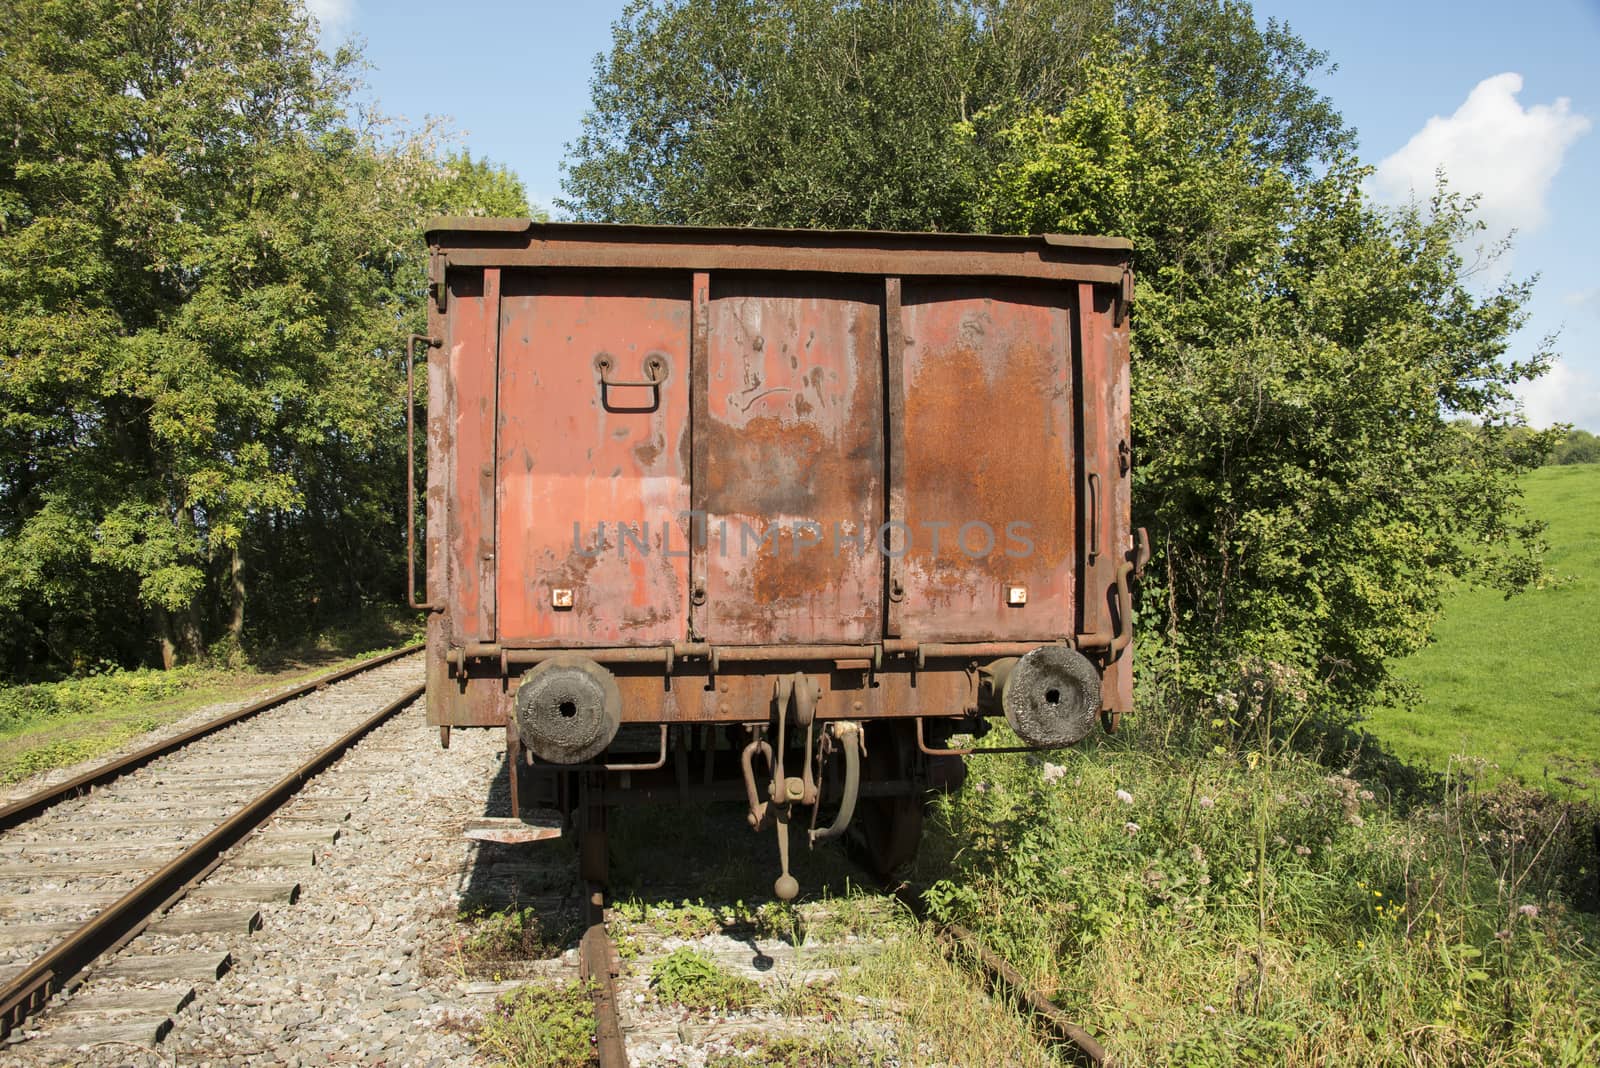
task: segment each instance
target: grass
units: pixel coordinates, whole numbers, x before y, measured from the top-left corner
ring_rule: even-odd
[[[510,967],[528,961],[552,959],[577,942],[581,929],[575,914],[542,916],[533,908],[514,905],[503,909],[470,909],[457,914],[465,929],[454,947],[457,967],[476,978],[492,976],[497,979]]]
[[[415,620],[390,614],[316,636],[294,650],[280,650],[264,663],[235,662],[188,665],[170,670],[110,670],[55,682],[0,687],[0,786],[18,782],[41,772],[99,757],[152,730],[156,730],[207,705],[276,690],[412,641]]]
[[[1399,674],[1418,689],[1422,699],[1410,709],[1387,708],[1375,711],[1368,726],[1398,753],[1443,770],[1454,754],[1467,753],[1490,761],[1489,771],[1555,792],[1600,797],[1600,464],[1540,468],[1526,476],[1523,485],[1529,514],[1547,523],[1549,583],[1509,599],[1491,590],[1461,589],[1451,597],[1435,629],[1433,645],[1399,665]]]
[[[523,985],[501,996],[479,1027],[475,1039],[480,1049],[497,1063],[512,1068],[586,1068],[599,1062],[592,1049],[596,1023],[589,991],[585,984],[542,981]]]
[[[963,921],[1107,1045],[1122,1066],[1267,1064],[1589,1065],[1600,1058],[1600,921],[1573,906],[1593,897],[1592,815],[1507,783],[1492,790],[1467,775],[1456,774],[1442,796],[1401,811],[1385,802],[1381,784],[1363,784],[1261,738],[1186,749],[1163,749],[1147,724],[1129,737],[1097,741],[1043,763],[1020,757],[993,757],[971,770],[966,791],[941,803],[915,877],[930,883],[936,918]]]

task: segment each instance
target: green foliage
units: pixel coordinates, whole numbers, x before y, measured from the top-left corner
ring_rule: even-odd
[[[474,160],[468,151],[464,149],[447,155],[441,161],[437,181],[424,197],[425,203],[438,206],[441,212],[450,214],[513,217],[533,217],[538,221],[546,221],[546,213],[530,208],[523,185],[511,172],[485,159]]]
[[[1025,5],[949,0],[841,4],[821,0],[633,0],[613,28],[613,51],[596,59],[592,106],[578,140],[571,146],[564,204],[580,218],[617,221],[923,229],[960,228],[975,177],[969,146],[948,136],[952,125],[986,106],[1066,100],[1074,85],[1073,67],[1092,28],[1110,15],[1104,0],[1053,0]]]
[[[658,936],[694,939],[712,934],[736,931],[752,931],[760,937],[779,937],[795,945],[800,943],[803,919],[793,903],[772,900],[750,907],[742,900],[720,905],[708,905],[702,897],[693,900],[685,899],[675,904],[670,902],[650,904],[634,899],[618,901],[614,906],[618,917],[626,923],[647,929]]]
[[[172,697],[189,689],[215,682],[215,678],[204,671],[186,668],[168,672],[147,670],[126,671],[115,669],[57,683],[0,687],[0,735],[10,734],[54,720],[83,715],[99,710],[119,711]]]
[[[1567,431],[1551,451],[1548,463],[1555,465],[1592,464],[1600,464],[1600,438],[1586,430],[1575,428]]]
[[[1336,113],[1306,82],[1324,60],[1281,26],[1258,29],[1247,6],[1203,0],[1188,3],[1046,0],[1024,4],[982,0],[868,0],[844,5],[828,0],[634,0],[614,26],[612,52],[596,58],[591,109],[570,151],[563,204],[581,218],[613,221],[935,230],[969,230],[972,204],[1003,146],[994,135],[1022,115],[1057,111],[1094,83],[1096,47],[1113,38],[1128,49],[1145,48],[1172,76],[1177,93],[1220,92],[1235,100],[1240,114],[1259,117],[1256,145],[1302,171],[1351,138]]]
[[[1235,99],[1177,86],[1158,65],[1137,53],[1108,60],[1083,92],[1058,113],[1029,115],[1004,131],[1011,153],[997,168],[977,207],[980,229],[1115,232],[1133,239],[1141,286],[1132,326],[1135,513],[1155,533],[1154,596],[1146,596],[1142,635],[1147,673],[1179,700],[1228,700],[1251,664],[1270,662],[1293,672],[1308,714],[1329,705],[1350,713],[1389,689],[1387,661],[1423,645],[1447,580],[1474,575],[1513,591],[1538,575],[1538,529],[1518,508],[1515,477],[1536,455],[1506,443],[1521,428],[1510,386],[1544,370],[1547,352],[1524,364],[1504,362],[1507,336],[1522,322],[1528,283],[1510,283],[1480,300],[1469,289],[1459,248],[1477,232],[1469,202],[1442,190],[1427,204],[1386,215],[1367,205],[1359,189],[1366,170],[1338,155],[1316,176],[1301,177]]]
[[[808,1038],[781,1035],[768,1039],[748,1038],[740,1042],[738,1051],[712,1055],[706,1062],[706,1068],[826,1068],[845,1063],[860,1064],[879,1063],[880,1059],[844,1040]]]
[[[698,1010],[726,1010],[748,1007],[760,997],[760,986],[753,981],[724,971],[703,954],[685,946],[656,961],[651,967],[649,982],[651,989],[660,1000]]]
[[[395,622],[369,618],[349,626],[312,636],[293,650],[279,650],[267,669],[227,662],[221,650],[214,650],[210,664],[186,665],[168,670],[146,669],[127,670],[108,663],[97,664],[80,676],[51,683],[0,686],[0,783],[16,782],[41,772],[100,756],[203,705],[236,699],[332,669],[340,663],[351,663],[404,643],[408,632],[396,629]],[[286,659],[295,661],[299,671],[279,675]],[[321,666],[307,670],[307,660]]]
[[[0,670],[78,670],[102,658],[125,664],[197,658],[220,634],[243,640],[247,596],[263,639],[302,633],[372,601],[395,598],[401,506],[403,336],[421,309],[420,220],[439,211],[527,210],[516,179],[463,153],[438,161],[431,131],[413,135],[346,114],[357,55],[321,53],[299,3],[281,0],[245,5],[189,0],[155,4],[49,1],[10,7],[0,27],[0,105],[10,124],[0,152],[0,609]]]
[[[585,1068],[598,1062],[592,1053],[596,1022],[588,984],[562,984],[544,981],[522,985],[500,997],[492,1011],[486,1015],[475,1037],[479,1048],[506,1068]]]
[[[988,757],[978,780],[940,806],[919,878],[934,878],[936,917],[961,921],[1055,998],[1069,1016],[1110,1037],[1112,1054],[1123,1064],[1517,1063],[1580,1064],[1600,1046],[1600,959],[1594,954],[1595,918],[1574,908],[1592,878],[1592,811],[1515,791],[1485,792],[1470,778],[1455,777],[1435,800],[1402,814],[1383,801],[1381,784],[1366,785],[1295,754],[1262,730],[1233,731],[1222,720],[1211,734],[1221,752],[1207,756],[1142,735],[1132,751],[1105,744],[1040,767],[1022,758]]]
[[[574,922],[550,922],[533,907],[513,907],[493,910],[479,908],[466,911],[458,918],[472,928],[459,947],[464,959],[476,965],[551,958],[559,955],[578,932]]]

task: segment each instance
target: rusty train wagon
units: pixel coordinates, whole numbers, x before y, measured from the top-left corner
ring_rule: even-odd
[[[427,350],[426,602],[428,714],[447,746],[451,727],[505,728],[515,817],[557,809],[578,828],[584,878],[605,883],[607,805],[706,796],[743,800],[752,828],[778,834],[780,898],[798,891],[788,866],[791,823],[813,844],[845,834],[885,873],[914,855],[927,791],[959,783],[962,751],[950,742],[1002,716],[1030,749],[1070,745],[1131,707],[1131,577],[1143,550],[1129,526],[1128,312],[1132,293],[1129,244],[1124,239],[1060,236],[1012,237],[530,223],[527,219],[443,218],[430,225],[429,334],[412,340]]]

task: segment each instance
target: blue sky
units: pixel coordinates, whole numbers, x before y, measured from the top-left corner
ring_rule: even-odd
[[[1362,158],[1379,168],[1369,190],[1380,201],[1404,199],[1413,188],[1426,195],[1436,169],[1444,167],[1453,186],[1483,194],[1483,217],[1495,232],[1518,231],[1513,253],[1475,277],[1486,288],[1507,275],[1540,274],[1527,325],[1512,350],[1525,356],[1545,334],[1560,332],[1556,371],[1523,392],[1528,416],[1537,426],[1565,420],[1600,433],[1600,215],[1589,203],[1600,183],[1600,0],[1548,0],[1524,9],[1474,0],[1343,0],[1263,0],[1254,6],[1259,19],[1280,18],[1339,66],[1319,83],[1360,134]],[[458,2],[445,6],[408,0],[307,0],[330,42],[352,36],[365,42],[370,96],[384,112],[417,121],[427,116],[448,117],[472,151],[512,167],[542,207],[558,197],[564,145],[575,137],[586,105],[593,58],[610,45],[610,25],[623,6],[621,0],[568,3]]]

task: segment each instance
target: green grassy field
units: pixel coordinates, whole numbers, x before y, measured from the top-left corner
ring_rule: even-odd
[[[1600,464],[1537,469],[1523,481],[1528,511],[1547,523],[1549,581],[1544,586],[1508,599],[1492,590],[1461,590],[1450,599],[1435,631],[1436,643],[1400,665],[1400,674],[1419,688],[1422,700],[1413,710],[1384,709],[1375,713],[1369,726],[1401,755],[1443,769],[1457,753],[1489,760],[1488,777],[1510,776],[1562,796],[1600,796]]]

